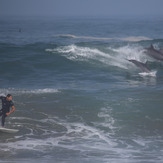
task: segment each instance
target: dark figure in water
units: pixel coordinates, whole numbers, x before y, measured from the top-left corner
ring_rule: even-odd
[[[163,54],[161,48],[160,50],[156,50],[153,46],[152,44],[149,48],[146,48],[145,54],[146,54],[155,59],[161,61],[163,61]]]
[[[13,112],[15,111],[15,107],[13,102],[12,101],[12,95],[10,94],[9,93],[6,97],[2,96],[0,96],[0,98],[2,101],[2,109],[0,111],[0,115],[2,119],[1,123],[2,121],[2,127],[4,127],[5,122],[5,118]],[[10,108],[11,106],[12,110],[10,112]]]
[[[150,73],[151,72],[148,68],[146,64],[147,63],[143,63],[136,60],[127,60],[133,63],[138,67],[144,72]]]

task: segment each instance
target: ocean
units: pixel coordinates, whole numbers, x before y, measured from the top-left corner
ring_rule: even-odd
[[[0,19],[0,95],[5,96],[9,93],[13,95],[13,101],[17,110],[6,118],[6,122],[5,126],[8,128],[20,129],[18,133],[12,134],[0,133],[0,162],[13,163],[103,163],[163,163],[163,157],[163,62],[155,59],[145,53],[146,49],[152,45],[158,50],[163,48],[163,17],[5,17]],[[150,69],[151,73],[141,72],[143,70],[127,60],[136,60],[145,64]]]

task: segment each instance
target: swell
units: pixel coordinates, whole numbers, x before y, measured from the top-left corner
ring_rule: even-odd
[[[106,40],[110,40],[115,41],[113,40],[126,41],[133,42],[146,41],[151,40],[153,39],[143,36],[132,36],[123,38],[113,37],[101,37],[85,36],[78,36],[70,34],[61,34],[53,36],[55,37],[68,38],[73,39],[77,39],[92,40],[102,40],[100,41]]]
[[[152,70],[154,67],[154,70],[160,69],[161,64],[160,63],[156,64],[158,62],[152,58],[151,58],[145,54],[145,48],[144,46],[140,44],[122,45],[114,47],[114,45],[105,45],[107,44],[101,45],[103,44],[95,45],[97,44],[93,45],[87,46],[89,45],[72,44],[73,45],[64,46],[60,46],[56,48],[52,49],[46,49],[46,53],[47,52],[54,54],[58,54],[63,57],[64,57],[69,60],[75,62],[73,63],[79,62],[83,62],[84,64],[88,64],[99,68],[104,67],[110,69],[114,69],[113,68],[121,70],[133,71],[137,69],[133,64],[128,61],[129,60],[133,59],[141,62],[144,63],[148,62]]]
[[[154,43],[154,45],[158,48],[162,46],[162,42],[150,42],[146,41],[148,42],[143,42],[130,44],[126,43],[116,43],[90,42],[82,42],[74,44],[64,45],[44,43],[39,43],[23,45],[19,46],[11,44],[0,44],[1,48],[0,51],[2,58],[0,62],[0,74],[1,72],[0,81],[3,85],[7,79],[7,81],[11,80],[20,83],[24,85],[29,82],[32,86],[32,83],[48,83],[52,84],[52,81],[56,81],[68,79],[69,80],[73,80],[76,76],[80,80],[86,78],[90,78],[91,75],[96,76],[93,74],[106,73],[110,72],[115,78],[117,74],[125,78],[124,73],[135,74],[145,76],[150,74],[142,74],[141,70],[133,64],[127,61],[133,59],[139,61],[143,63],[147,62],[147,64],[152,72],[157,75],[162,74],[162,70],[163,64],[146,55],[145,52],[145,47],[149,47],[150,43]]]

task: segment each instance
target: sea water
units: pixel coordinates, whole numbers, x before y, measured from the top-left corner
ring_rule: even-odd
[[[0,18],[0,95],[6,96],[10,92],[13,96],[13,101],[17,110],[6,118],[6,127],[11,128],[19,129],[19,133],[11,134],[0,133],[0,162],[16,162],[25,163],[29,162],[52,163],[115,163],[119,162],[124,163],[162,163],[163,157],[163,62],[155,60],[145,54],[145,48],[149,48],[152,43],[157,50],[163,47],[163,18],[157,17],[130,18],[110,17],[93,17],[81,18],[69,17],[63,18],[19,17]],[[152,73],[145,73],[135,65],[127,60],[133,59],[146,64]]]

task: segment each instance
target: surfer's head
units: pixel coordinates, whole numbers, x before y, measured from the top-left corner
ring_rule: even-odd
[[[10,101],[12,100],[12,95],[10,94],[9,93],[6,97],[7,100]]]

